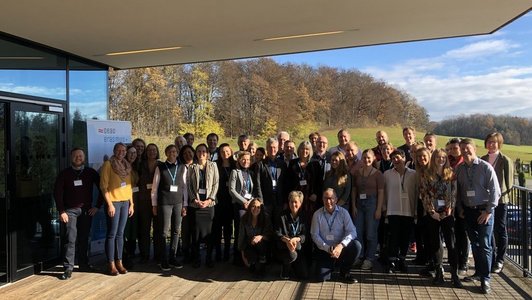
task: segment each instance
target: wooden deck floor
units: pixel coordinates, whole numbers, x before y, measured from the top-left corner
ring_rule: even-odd
[[[487,299],[530,299],[532,279],[522,277],[518,271],[507,265],[503,273],[492,278],[492,294],[487,297],[479,293],[478,283],[464,283],[465,289],[453,289],[448,281],[444,286],[438,287],[431,286],[431,279],[418,276],[419,267],[410,267],[408,274],[382,274],[377,267],[374,272],[357,270],[352,271],[359,283],[349,285],[338,282],[315,283],[279,279],[280,267],[275,265],[270,267],[265,278],[255,279],[243,269],[227,263],[220,263],[211,269],[204,267],[194,269],[188,264],[182,269],[162,273],[155,264],[136,265],[128,274],[111,277],[103,274],[104,265],[97,266],[103,271],[91,273],[75,272],[69,281],[62,281],[57,278],[62,269],[58,267],[52,269],[0,288],[0,299],[176,299]]]

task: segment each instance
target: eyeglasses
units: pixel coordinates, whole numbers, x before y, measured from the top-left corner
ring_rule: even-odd
[[[261,209],[261,206],[253,206],[250,208],[255,209]]]

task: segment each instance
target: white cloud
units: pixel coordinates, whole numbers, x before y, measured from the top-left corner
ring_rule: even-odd
[[[76,110],[80,111],[83,117],[91,118],[95,117],[101,120],[105,120],[107,113],[107,101],[101,101],[91,100],[93,101],[81,102],[70,102],[70,110],[72,113]]]
[[[508,114],[532,118],[532,65],[513,61],[513,65],[504,64],[506,58],[520,50],[519,44],[504,40],[492,40],[476,41],[462,47],[448,51],[439,56],[405,61],[386,68],[380,67],[367,68],[363,71],[370,73],[377,78],[381,79],[406,91],[415,97],[428,111],[432,120],[438,121],[459,114],[483,113],[502,114]]]
[[[504,53],[508,53],[512,49],[518,48],[520,46],[518,44],[512,43],[506,40],[486,40],[469,44],[463,47],[456,49],[451,50],[447,52],[443,55],[444,58],[455,59],[464,59],[477,58],[483,56],[489,56]]]

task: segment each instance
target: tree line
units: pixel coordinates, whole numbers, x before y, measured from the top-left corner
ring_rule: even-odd
[[[337,127],[396,126],[410,125],[421,129],[426,128],[430,120],[425,109],[419,105],[413,96],[367,74],[354,69],[347,70],[329,67],[313,67],[303,64],[280,64],[268,58],[122,70],[109,72],[109,119],[131,120],[135,135],[174,135],[189,131],[204,137],[210,132],[233,137],[244,133],[254,137],[266,137],[274,135],[278,130],[286,130],[300,138],[321,127]]]
[[[487,134],[497,131],[503,135],[505,143],[516,145],[532,145],[532,124],[531,120],[519,117],[504,115],[497,116],[490,114],[476,114],[472,115],[462,115],[441,121],[435,125],[433,131],[437,134],[451,136],[457,136],[478,138],[483,140]]]

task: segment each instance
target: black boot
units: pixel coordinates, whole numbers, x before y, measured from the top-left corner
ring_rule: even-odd
[[[436,267],[436,272],[435,277],[433,280],[433,284],[438,285],[440,285],[444,283],[444,276],[443,274],[444,270],[442,266],[441,265]]]

